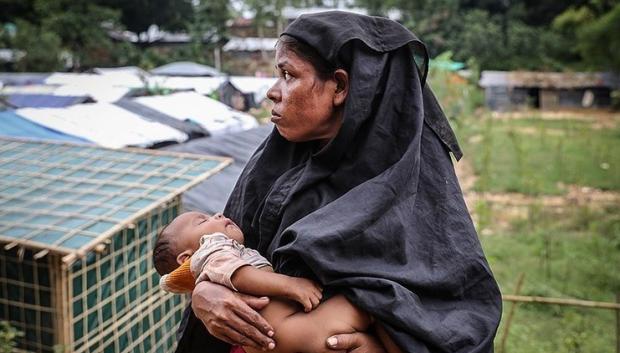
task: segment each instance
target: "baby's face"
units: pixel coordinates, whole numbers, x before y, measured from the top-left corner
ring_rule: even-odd
[[[225,217],[220,213],[210,215],[198,212],[188,212],[180,215],[174,219],[172,223],[168,226],[170,231],[177,235],[177,246],[181,249],[192,249],[194,252],[199,246],[200,239],[203,235],[218,232],[222,233],[242,244],[244,241],[244,237],[240,228],[231,220]]]

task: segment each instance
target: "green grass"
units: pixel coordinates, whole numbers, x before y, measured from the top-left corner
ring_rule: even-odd
[[[558,215],[539,208],[537,219],[516,223],[511,231],[498,235],[480,236],[489,263],[504,294],[514,294],[519,273],[525,273],[525,280],[520,294],[551,297],[574,298],[588,300],[614,302],[616,293],[620,293],[620,208],[614,207],[596,211],[581,207],[575,207],[566,214]],[[551,352],[556,353],[589,352],[615,352],[615,312],[610,310],[579,308],[555,305],[531,304],[518,304],[508,338],[505,353]],[[504,325],[511,303],[504,301],[504,316],[496,341],[497,349],[504,332]]]
[[[620,190],[620,128],[594,128],[592,122],[577,120],[545,120],[538,118],[503,120],[487,118],[471,118],[460,121],[457,125],[457,131],[465,153],[471,158],[475,172],[478,177],[475,187],[477,191],[506,192],[516,192],[532,195],[565,193],[562,185],[573,184],[588,186],[606,190]]]
[[[455,85],[447,74],[431,75],[431,83],[454,128],[467,160],[472,165],[476,178],[475,191],[501,193],[512,192],[535,196],[565,194],[569,185],[587,186],[614,192],[620,192],[620,124],[607,121],[606,127],[601,128],[601,116],[582,119],[543,119],[538,112],[528,118],[512,119],[492,118],[490,112],[474,113],[474,109],[481,100],[474,84]],[[476,216],[479,230],[486,229],[491,231],[480,234],[481,243],[503,294],[515,294],[516,283],[521,273],[525,275],[521,295],[582,299],[596,301],[615,302],[620,290],[620,204],[614,207],[591,204],[584,206],[570,203],[558,208],[546,208],[542,199],[533,198],[524,218],[516,217],[507,228],[498,226],[511,211],[484,199],[477,200],[471,210]],[[511,302],[504,302],[503,317],[495,343],[497,353],[611,353],[616,352],[616,311],[554,305],[523,303],[517,304],[504,351],[499,351]]]

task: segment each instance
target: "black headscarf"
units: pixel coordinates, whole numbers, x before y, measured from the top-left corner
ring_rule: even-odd
[[[246,245],[257,249],[271,260],[277,272],[317,280],[330,292],[344,294],[350,301],[376,318],[405,352],[491,352],[501,312],[500,294],[484,256],[455,175],[449,151],[458,159],[461,153],[449,124],[425,80],[429,58],[424,45],[406,28],[388,19],[334,11],[301,16],[289,25],[284,33],[312,46],[329,62],[348,71],[351,84],[344,108],[343,123],[336,137],[317,152],[316,143],[293,143],[286,140],[274,129],[247,164],[229,200],[225,213],[239,224],[245,233]]]

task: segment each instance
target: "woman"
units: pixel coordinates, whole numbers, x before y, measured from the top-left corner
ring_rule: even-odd
[[[276,61],[281,77],[267,95],[274,103],[272,120],[276,127],[250,160],[231,195],[225,213],[243,228],[248,246],[257,249],[271,261],[277,272],[316,280],[325,288],[327,294],[344,294],[349,301],[375,318],[397,345],[405,352],[490,352],[501,313],[500,294],[483,254],[461,193],[449,155],[450,150],[459,160],[461,153],[447,121],[426,82],[428,55],[424,45],[407,29],[390,20],[334,11],[300,17],[288,26],[277,47]],[[179,352],[203,351],[224,352],[229,348],[221,342],[270,348],[272,328],[257,312],[267,304],[268,299],[242,296],[216,285],[205,283],[197,287],[192,296],[193,310],[199,319],[189,312],[179,345]],[[366,352],[381,352],[382,348],[371,332],[332,336],[326,349],[345,350],[360,348]],[[420,56],[420,66],[413,61]]]

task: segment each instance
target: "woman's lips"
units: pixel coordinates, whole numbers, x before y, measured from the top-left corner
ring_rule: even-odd
[[[278,113],[272,110],[271,113],[271,121],[274,123],[278,123],[276,122],[282,119],[282,118]]]

